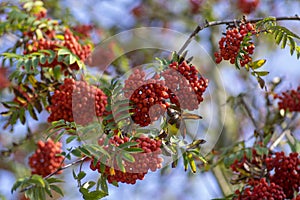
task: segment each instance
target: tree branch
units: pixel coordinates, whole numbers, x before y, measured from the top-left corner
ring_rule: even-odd
[[[197,26],[193,32],[191,33],[189,37],[185,42],[181,48],[178,52],[179,56],[184,51],[191,42],[196,35],[202,30],[206,28],[216,26],[225,24],[227,25],[239,23],[243,21],[253,23],[255,23],[264,19],[266,18],[257,18],[248,20],[247,19],[237,20],[236,19],[232,20],[230,20],[216,21],[208,22],[206,19],[205,22]],[[272,17],[273,20],[276,21],[293,20],[300,21],[300,17],[296,14],[295,16],[275,17]]]

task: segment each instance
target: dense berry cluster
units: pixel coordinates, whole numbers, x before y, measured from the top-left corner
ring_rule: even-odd
[[[199,104],[204,100],[202,96],[206,89],[208,85],[208,80],[201,76],[199,78],[199,73],[195,66],[189,65],[184,61],[180,64],[174,62],[169,65],[169,69],[168,69],[161,73],[165,80],[165,84],[168,88],[169,97],[171,102],[183,109],[193,110],[197,109]]]
[[[58,142],[56,144],[53,140],[49,139],[46,142],[40,141],[37,144],[38,148],[35,152],[29,159],[29,164],[32,170],[32,174],[36,174],[40,175],[44,177],[54,172],[61,166],[64,159],[64,158],[65,157],[56,155],[62,153],[62,143]],[[63,171],[58,171],[57,174],[61,173]]]
[[[255,11],[255,10],[257,7],[260,1],[261,0],[238,0],[237,5],[239,9],[240,9],[242,13],[246,14],[250,14],[251,12]]]
[[[293,198],[294,194],[294,192],[299,192],[300,186],[300,158],[298,153],[290,153],[289,156],[285,156],[284,152],[277,152],[275,157],[271,157],[266,159],[266,164],[267,168],[269,171],[274,170],[274,175],[273,173],[270,177],[270,181],[282,187],[284,192],[288,199],[289,198]]]
[[[129,142],[136,142],[138,143],[136,147],[141,148],[144,152],[131,154],[135,160],[134,162],[130,162],[126,160],[123,160],[122,163],[125,169],[125,172],[122,172],[116,161],[114,159],[113,163],[109,162],[112,160],[106,160],[104,172],[101,172],[101,164],[100,160],[94,167],[93,161],[91,161],[90,168],[95,171],[96,169],[100,173],[104,173],[107,177],[108,182],[111,183],[116,182],[120,182],[130,184],[135,184],[137,180],[143,180],[145,175],[149,170],[153,171],[153,172],[162,167],[163,159],[158,156],[161,154],[161,141],[159,140],[152,139],[145,137],[141,137]],[[109,145],[105,146],[104,145],[104,149],[110,153],[110,155],[114,155],[121,154],[123,150],[116,148],[120,145],[129,141],[128,137],[121,138],[117,136],[115,136],[109,139]],[[103,145],[105,139],[101,138],[99,141],[99,145]]]
[[[107,96],[103,93],[101,89],[89,85],[84,81],[76,81],[70,78],[66,78],[61,86],[56,90],[51,98],[51,104],[48,108],[51,113],[48,119],[48,123],[49,122],[55,121],[63,119],[66,121],[72,122],[74,121],[79,124],[85,125],[93,121],[94,117],[102,116],[104,111],[107,104]]]
[[[142,126],[147,126],[152,122],[158,119],[160,115],[164,113],[169,104],[169,103],[165,100],[169,98],[168,92],[168,88],[165,86],[165,82],[163,80],[159,80],[161,76],[157,74],[152,78],[146,80],[146,76],[145,72],[139,69],[135,69],[133,73],[129,76],[127,80],[125,81],[124,92],[125,97],[130,99],[131,103],[130,103],[134,108],[130,111],[133,112],[132,118],[134,122]]]
[[[238,189],[235,193],[237,196],[232,199],[239,200],[284,200],[286,197],[284,193],[282,188],[274,183],[268,183],[265,178],[261,178],[259,183],[252,188],[247,187],[241,193]]]
[[[281,96],[276,95],[275,98],[277,98],[281,101],[278,102],[279,109],[282,109],[287,110],[291,112],[300,112],[300,86],[296,89],[298,90],[292,90],[284,92],[283,92]]]
[[[219,42],[219,47],[220,51],[215,53],[216,63],[221,63],[222,59],[227,60],[229,60],[231,64],[235,63],[236,59],[239,59],[239,63],[242,67],[243,66],[248,63],[251,62],[252,59],[250,55],[253,54],[255,46],[251,41],[243,42],[244,38],[248,33],[255,34],[255,30],[252,24],[250,23],[246,23],[248,24],[242,24],[238,27],[228,29],[226,32],[226,36],[222,37],[220,41]],[[238,57],[241,56],[241,58]]]
[[[85,61],[87,57],[91,54],[91,46],[89,45],[84,45],[80,44],[79,39],[79,37],[73,35],[73,33],[68,29],[67,28],[64,32],[63,37],[64,35],[64,40],[59,40],[55,38],[55,32],[51,31],[48,33],[46,33],[48,37],[46,38],[42,38],[38,40],[37,39],[33,39],[31,43],[27,43],[26,46],[26,50],[24,50],[24,54],[35,52],[39,50],[49,50],[58,51],[55,49],[59,48],[64,47],[68,49],[74,54],[78,56],[78,57],[81,61]],[[67,64],[62,61],[58,60],[58,56],[56,54],[56,58],[52,61],[54,62],[48,63],[48,61],[45,62],[47,63],[40,63],[41,66],[46,67],[54,67],[58,65],[62,66],[62,70],[63,70],[69,67],[70,69],[75,70],[79,70],[79,66],[76,62],[70,65]]]

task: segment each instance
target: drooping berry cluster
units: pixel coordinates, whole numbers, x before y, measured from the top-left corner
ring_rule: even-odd
[[[125,81],[124,92],[125,97],[130,99],[131,103],[130,103],[133,107],[132,111],[133,113],[132,118],[134,122],[142,126],[147,126],[152,122],[158,119],[160,115],[164,113],[166,108],[169,107],[169,103],[165,100],[169,98],[168,92],[168,88],[165,86],[165,82],[163,80],[159,80],[161,76],[157,74],[152,78],[146,80],[146,76],[145,72],[139,69],[135,69],[133,73],[129,76],[127,80]]]
[[[32,170],[32,174],[36,174],[40,175],[44,177],[54,172],[61,166],[62,166],[64,157],[56,155],[62,153],[62,143],[58,142],[56,144],[53,140],[49,139],[45,142],[39,140],[37,144],[38,148],[35,152],[29,159],[29,164]],[[63,171],[58,171],[57,174],[61,173]]]
[[[115,136],[109,139],[109,144],[103,148],[111,154],[109,155],[116,155],[110,160],[106,160],[105,164],[105,168],[103,172],[101,170],[101,158],[94,167],[93,160],[91,162],[90,167],[93,171],[98,170],[99,173],[104,173],[107,177],[108,183],[119,182],[130,184],[135,184],[137,180],[143,180],[145,175],[149,170],[153,171],[153,172],[162,167],[163,159],[158,156],[161,154],[161,141],[145,137],[141,137],[134,140],[130,140],[130,142],[136,142],[138,143],[136,147],[140,148],[144,151],[140,153],[135,153],[131,154],[135,160],[134,162],[130,162],[126,160],[122,160],[123,166],[124,164],[125,172],[121,171],[115,159],[115,156],[122,154],[122,149],[116,148],[120,145],[125,143],[129,141],[128,137],[121,138],[117,136]],[[101,138],[99,141],[99,145],[103,145],[105,139]]]
[[[169,97],[171,102],[183,109],[193,110],[197,109],[199,104],[204,100],[202,96],[206,89],[208,85],[208,80],[201,76],[200,77],[198,72],[195,66],[189,65],[184,61],[180,64],[174,62],[169,65],[169,69],[168,69],[161,73],[165,80],[165,83],[168,88]]]
[[[71,122],[75,121],[77,124],[85,125],[93,121],[95,116],[99,117],[102,116],[104,111],[107,104],[107,96],[103,93],[101,89],[97,88],[94,86],[88,85],[88,83],[84,81],[76,81],[70,78],[66,78],[61,86],[56,90],[51,98],[51,105],[47,108],[51,113],[48,118],[48,122],[57,121],[63,119],[66,121]]]
[[[291,112],[300,112],[300,86],[296,89],[298,90],[291,90],[284,92],[283,92],[281,96],[276,95],[275,98],[277,98],[281,101],[278,102],[279,109],[282,109],[287,110]]]
[[[55,32],[49,32],[47,39],[43,38],[42,38],[38,40],[33,38],[32,42],[26,44],[26,50],[24,50],[24,54],[35,52],[39,50],[50,50],[57,51],[58,48],[64,47],[68,49],[74,54],[78,56],[78,57],[81,61],[85,61],[87,57],[91,54],[91,46],[89,45],[82,45],[79,41],[79,37],[73,35],[73,33],[68,29],[67,28],[64,32],[63,37],[64,35],[64,40],[59,40],[55,38]],[[39,64],[43,67],[54,67],[58,65],[62,66],[62,70],[63,70],[69,67],[70,69],[75,70],[79,70],[79,66],[76,62],[70,65],[69,65],[64,62],[60,60],[58,60],[58,56],[56,55],[55,59],[50,63],[49,64],[47,60],[45,63],[41,63]]]
[[[233,28],[229,28],[226,32],[226,36],[221,38],[219,42],[219,47],[220,51],[215,53],[216,63],[220,63],[223,59],[225,60],[229,60],[231,64],[234,64],[237,58],[239,61],[239,65],[243,66],[252,61],[251,55],[253,54],[255,46],[254,45],[251,41],[243,41],[246,35],[250,33],[251,35],[255,34],[255,30],[252,24],[250,23],[243,24],[238,27]]]
[[[261,178],[263,179],[260,179],[259,183],[252,188],[246,187],[241,193],[238,189],[235,193],[237,196],[232,199],[236,200],[284,200],[286,197],[283,191],[282,187],[279,186],[274,183],[268,183],[265,178]]]
[[[285,156],[284,152],[277,152],[275,156],[276,157],[270,157],[266,159],[266,164],[267,168],[269,171],[274,170],[274,174],[271,174],[270,179],[270,181],[282,187],[285,194],[287,198],[293,198],[294,194],[294,192],[298,193],[300,189],[300,158],[298,153],[290,153],[289,156]]]

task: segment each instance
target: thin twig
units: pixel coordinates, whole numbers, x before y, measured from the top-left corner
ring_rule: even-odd
[[[259,126],[257,122],[255,120],[248,106],[242,96],[240,96],[240,102],[241,104],[244,108],[247,114],[250,118],[251,122],[252,122],[256,129],[257,130],[259,130]]]
[[[82,158],[66,165],[59,168],[55,171],[44,177],[43,179],[46,179],[58,173],[58,172],[68,168],[79,163],[84,161],[84,160],[88,158],[86,156]],[[34,187],[36,185],[31,185],[21,190],[20,192],[24,192]]]
[[[246,19],[239,20],[233,19],[235,20],[228,20],[216,21],[208,22],[207,20],[203,23],[197,26],[193,32],[191,33],[189,37],[185,42],[181,48],[178,52],[179,56],[184,51],[191,42],[196,35],[202,30],[209,27],[221,25],[225,24],[228,25],[242,22],[243,21],[253,23],[254,23],[262,20],[266,18],[254,18],[256,19],[244,20]],[[293,16],[277,17],[272,18],[274,19],[274,21],[294,20],[300,21],[300,17],[297,15]]]

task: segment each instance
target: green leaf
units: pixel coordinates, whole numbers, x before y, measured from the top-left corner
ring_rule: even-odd
[[[255,147],[255,149],[258,155],[267,155],[269,151],[268,148],[257,146],[259,147]]]
[[[292,56],[295,50],[296,44],[296,43],[291,37],[288,37],[288,38],[290,45],[290,53]]]
[[[41,30],[42,29],[37,28],[39,29],[35,29],[37,30],[35,31],[37,36],[38,41],[39,40],[43,38],[43,34]]]
[[[57,55],[70,55],[71,53],[69,49],[65,48],[61,48],[60,50],[59,48]]]
[[[269,74],[269,72],[267,71],[255,71],[255,75],[256,74],[259,76],[265,76]]]
[[[288,36],[287,38],[286,34],[283,38],[281,46],[282,49],[285,48],[287,41]]]
[[[246,150],[245,148],[245,153],[247,158],[251,160],[252,160],[252,158],[253,154],[252,149],[247,148]]]
[[[283,32],[279,31],[277,31],[273,34],[275,34],[275,40],[278,45],[279,45],[284,35]]]
[[[78,150],[82,152],[84,155],[91,156],[90,152],[84,147],[78,147]]]
[[[28,183],[31,183],[36,184],[36,185],[44,188],[45,187],[45,183],[43,178],[40,176],[35,174],[33,175],[32,175],[31,179],[28,180]]]
[[[47,60],[46,61],[46,56],[45,55],[41,55],[39,60],[40,60],[41,65],[42,64],[45,64]]]
[[[56,192],[57,193],[61,195],[62,196],[64,196],[63,192],[61,188],[55,185],[50,185],[50,188]]]
[[[102,191],[94,191],[90,192],[86,191],[88,192],[82,192],[83,196],[84,199],[87,200],[97,200],[102,198],[108,195],[108,194]],[[82,188],[80,188],[80,191],[85,190]]]
[[[136,142],[126,142],[122,144],[117,147],[121,149],[131,147],[133,146],[136,146],[140,143]]]
[[[27,59],[29,60],[26,60],[24,64],[25,68],[25,70],[27,73],[31,73],[32,72],[31,68],[32,64],[32,60],[31,59]]]
[[[186,151],[185,153],[183,153],[182,157],[183,155],[183,158],[184,170],[187,171],[188,167],[188,159]]]
[[[12,193],[18,189],[24,182],[24,179],[22,178],[20,179],[18,179],[14,184],[11,190],[11,194]]]
[[[117,165],[120,171],[121,171],[125,173],[126,171],[126,170],[123,164],[122,159],[118,154],[116,157]]]
[[[89,190],[90,189],[95,185],[97,184],[93,181],[87,181],[89,182],[85,182],[82,187],[83,187]]]
[[[66,142],[67,144],[73,141],[73,140],[78,138],[78,136],[76,135],[75,135],[68,137],[66,140]]]
[[[83,179],[86,175],[87,174],[83,171],[79,171],[81,172],[77,175],[77,179],[79,180]]]
[[[82,156],[81,152],[77,149],[75,149],[71,151],[71,155],[72,154],[77,157],[81,157]]]
[[[250,68],[254,69],[253,70],[261,68],[266,62],[266,60],[264,59],[259,59],[261,60],[257,60],[248,64]]]
[[[22,107],[19,111],[19,117],[22,124],[24,125],[26,121],[25,114],[25,109],[23,108]]]
[[[263,141],[263,145],[266,146],[269,142],[272,136],[272,134],[268,134],[264,139]]]
[[[56,178],[52,177],[50,177],[45,180],[50,184],[54,183],[58,183],[65,182],[63,180]]]
[[[142,153],[145,151],[141,148],[135,147],[132,147],[128,148],[124,148],[125,151],[132,153]]]
[[[105,176],[101,176],[100,181],[101,188],[105,193],[109,193],[108,192],[107,180]]]
[[[192,172],[195,173],[196,173],[196,166],[195,162],[191,153],[187,153],[188,155],[187,156],[190,167]]]
[[[76,56],[74,54],[70,54],[69,61],[69,63],[70,65],[74,63],[78,60]]]
[[[122,153],[122,157],[129,162],[133,163],[134,161],[135,163],[135,158],[131,155],[129,154],[131,153],[123,152]]]
[[[31,117],[36,120],[38,120],[38,118],[32,105],[30,104],[28,104],[28,107],[27,107]]]
[[[229,168],[228,167],[236,160],[236,155],[234,154],[230,154],[230,155],[225,157],[223,162],[224,162],[225,167]]]

